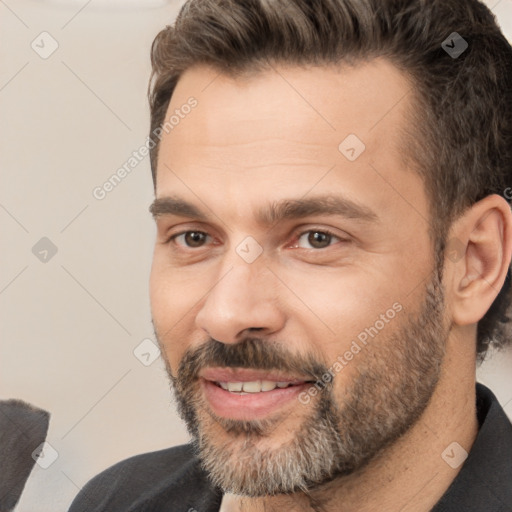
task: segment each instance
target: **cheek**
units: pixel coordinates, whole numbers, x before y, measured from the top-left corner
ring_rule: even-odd
[[[174,373],[187,347],[194,321],[194,307],[197,303],[199,290],[198,280],[190,277],[180,270],[170,268],[161,261],[159,257],[155,255],[150,276],[150,293],[151,311],[154,327],[162,347]]]
[[[154,253],[150,277],[150,292],[151,308],[154,321],[167,329],[185,315],[187,311],[191,310],[204,290],[201,284],[202,280],[196,269],[183,267],[179,268],[170,264],[165,248],[157,247]]]
[[[377,328],[378,338],[387,337],[396,327],[397,309],[404,309],[405,292],[398,279],[391,279],[389,272],[381,273],[364,268],[351,267],[327,274],[324,269],[301,273],[300,277],[289,274],[287,282],[296,295],[292,297],[288,292],[289,300],[297,304],[294,321],[299,323],[306,336],[323,356],[327,365],[331,365],[351,347],[353,341],[364,340],[368,329],[374,334]]]
[[[306,333],[305,339],[311,346],[303,348],[305,352],[311,352],[313,342],[316,353],[322,356],[322,361],[328,369],[326,376],[329,382],[333,382],[335,398],[340,404],[344,402],[347,390],[378,361],[393,351],[397,336],[406,317],[406,304],[396,300],[397,294],[384,285],[380,287],[373,283],[373,287],[363,287],[355,279],[339,280],[339,285],[330,283],[325,285],[325,294],[317,292],[310,295],[306,300],[313,311],[318,312],[321,322],[312,315],[303,315],[302,331]],[[328,302],[323,295],[329,296]]]

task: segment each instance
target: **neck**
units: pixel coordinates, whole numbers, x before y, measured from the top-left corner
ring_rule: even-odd
[[[453,350],[446,357],[443,371],[437,387],[424,413],[412,428],[394,444],[384,451],[363,469],[351,475],[342,477],[310,491],[307,495],[303,493],[257,498],[248,498],[230,495],[225,496],[225,504],[227,512],[269,512],[287,510],[295,512],[380,512],[384,510],[395,510],[421,512],[429,512],[446,491],[462,467],[461,454],[470,450],[478,431],[476,408],[474,360],[472,366],[470,357]],[[470,368],[465,373],[461,375],[461,368]],[[461,356],[468,361],[460,361]]]

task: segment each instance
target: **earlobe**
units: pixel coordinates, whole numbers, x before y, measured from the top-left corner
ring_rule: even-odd
[[[512,214],[509,206],[505,199],[497,195],[491,195],[476,203],[452,225],[451,240],[458,248],[459,258],[455,261],[451,259],[453,266],[451,274],[451,310],[454,323],[458,325],[468,325],[477,323],[485,314],[496,298],[504,283],[510,265],[512,250]],[[448,251],[446,257],[451,258]]]

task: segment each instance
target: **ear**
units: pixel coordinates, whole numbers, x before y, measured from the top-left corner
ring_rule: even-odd
[[[450,308],[453,323],[460,326],[475,324],[483,317],[494,301],[502,287],[510,265],[512,252],[512,213],[509,205],[503,197],[494,194],[486,197],[475,204],[453,223],[448,238],[445,263],[447,293],[450,298]]]

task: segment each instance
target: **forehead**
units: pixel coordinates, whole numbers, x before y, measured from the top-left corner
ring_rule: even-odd
[[[189,117],[184,119],[180,126],[175,126],[166,138],[170,145],[200,145],[208,142],[220,146],[244,145],[251,141],[257,143],[258,138],[273,139],[281,147],[282,141],[309,142],[338,147],[336,143],[345,135],[354,133],[370,145],[374,138],[393,142],[389,128],[405,124],[404,114],[410,106],[411,86],[408,77],[386,60],[376,59],[367,63],[360,63],[355,66],[286,67],[277,65],[264,71],[243,75],[235,79],[207,66],[194,67],[185,72],[178,82],[170,103],[166,118],[186,104],[190,97],[196,97],[198,104]],[[193,130],[186,130],[193,123]],[[308,154],[305,147],[303,154]]]
[[[408,128],[407,114],[412,107],[413,91],[409,78],[386,60],[377,59],[352,66],[299,67],[276,65],[266,70],[233,78],[207,66],[192,67],[179,79],[165,118],[180,114],[180,120],[161,140],[157,176],[157,195],[173,195],[178,188],[189,197],[195,192],[223,195],[235,204],[240,193],[247,198],[254,192],[278,195],[301,196],[314,186],[325,192],[342,183],[348,196],[356,197],[364,190],[376,200],[387,181],[387,196],[399,193],[410,194],[413,187],[424,189],[417,174],[405,169],[402,151],[402,135]],[[192,109],[183,108],[193,97],[198,104]],[[194,184],[192,191],[184,185],[187,180]]]

